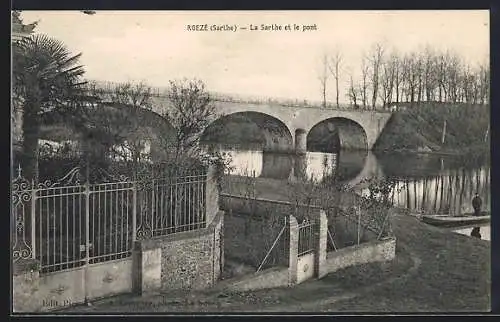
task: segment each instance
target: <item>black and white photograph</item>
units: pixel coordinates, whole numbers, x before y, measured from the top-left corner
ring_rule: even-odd
[[[11,47],[10,166],[11,314],[98,315],[159,314],[227,315],[304,313],[312,315],[434,313],[486,313],[491,311],[490,10],[396,10],[238,11],[12,10],[11,15]]]

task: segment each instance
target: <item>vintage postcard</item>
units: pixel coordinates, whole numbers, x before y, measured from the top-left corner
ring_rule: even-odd
[[[85,11],[12,11],[11,189],[12,313],[88,314],[173,313],[212,314],[312,312],[319,314],[489,312],[491,293],[490,67],[489,10],[384,11]]]

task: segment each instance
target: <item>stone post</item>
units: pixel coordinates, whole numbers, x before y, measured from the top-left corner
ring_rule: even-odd
[[[136,241],[132,253],[133,268],[132,273],[132,284],[133,292],[141,295],[152,292],[158,291],[162,287],[161,270],[161,258],[162,252],[161,245],[153,240],[143,240],[139,241]]]
[[[205,188],[205,200],[206,204],[205,208],[206,214],[206,228],[210,225],[216,216],[219,211],[219,193],[217,184],[216,171],[215,167],[212,165],[210,165],[207,170],[207,178]]]
[[[289,278],[288,285],[291,286],[297,284],[298,278],[298,274],[297,270],[298,264],[298,246],[299,232],[297,219],[291,215],[289,217],[289,244],[288,261]]]
[[[327,240],[328,220],[326,214],[324,210],[319,210],[319,215],[315,219],[314,231],[315,245],[315,274],[317,278],[321,278],[328,274],[326,265],[327,249]]]

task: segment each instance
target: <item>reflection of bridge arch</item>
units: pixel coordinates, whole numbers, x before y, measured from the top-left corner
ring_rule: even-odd
[[[372,177],[379,177],[383,175],[375,155],[369,151],[343,151],[339,154],[308,153],[308,156],[302,155],[294,156],[294,162],[292,176],[295,179],[302,180],[313,177],[317,180],[323,181],[333,176],[337,180],[346,184],[351,187],[359,186],[363,180]]]
[[[314,125],[307,134],[307,151],[330,152],[336,152],[341,149],[366,150],[368,147],[366,130],[359,123],[351,119],[343,117],[333,117],[324,120]]]
[[[202,142],[231,143],[229,142],[223,142],[232,134],[227,132],[227,124],[234,122],[243,122],[250,123],[259,128],[259,140],[264,151],[293,151],[294,146],[293,145],[294,140],[288,126],[279,119],[268,114],[251,111],[247,111],[245,112],[237,112],[224,115],[213,122],[206,128],[202,135]]]
[[[378,161],[375,155],[370,151],[367,152],[363,167],[361,171],[359,172],[357,176],[347,182],[350,187],[363,188],[363,184],[362,183],[365,179],[374,177],[379,178],[384,176]]]

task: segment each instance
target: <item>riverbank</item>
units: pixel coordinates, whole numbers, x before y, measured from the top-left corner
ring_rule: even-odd
[[[375,150],[376,153],[389,153],[412,154],[430,155],[437,156],[458,156],[479,155],[490,154],[491,150],[491,146],[484,144],[457,148],[447,148],[432,150],[424,148],[411,149],[405,148],[390,150]]]
[[[432,103],[421,103],[396,112],[392,116],[386,125],[374,147],[375,150],[384,151],[404,151],[408,152],[450,154],[476,153],[489,150],[490,144],[489,126],[490,122],[490,108],[486,105],[473,105],[460,103],[454,104]]]
[[[223,186],[222,193],[244,196],[251,192],[253,197],[273,200],[282,201],[290,201],[294,192],[292,187],[296,185],[300,185],[300,183],[296,183],[281,179],[277,179],[258,177],[253,178],[249,177],[237,176],[229,175],[231,176],[225,176],[223,180]],[[352,195],[352,193],[345,193],[346,196]]]
[[[490,243],[424,224],[414,217],[395,213],[392,217],[392,226],[397,239],[396,258],[392,263],[364,265],[348,268],[328,275],[323,279],[309,281],[291,288],[284,288],[236,293],[226,293],[215,290],[198,291],[190,293],[182,292],[168,292],[144,297],[125,295],[96,302],[90,307],[81,306],[68,309],[63,312],[107,313],[186,312],[367,312],[482,312],[490,310],[490,287],[491,283],[490,270]]]

